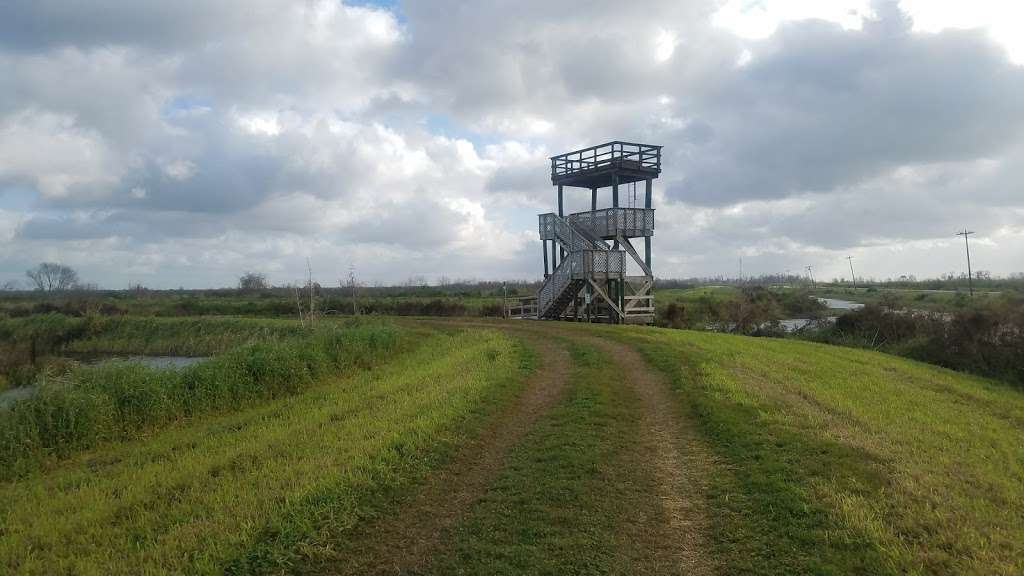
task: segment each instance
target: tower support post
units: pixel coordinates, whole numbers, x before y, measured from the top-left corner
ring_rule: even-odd
[[[649,177],[645,182],[645,209],[650,209],[652,205],[652,191],[653,181]],[[652,270],[651,261],[651,256],[652,240],[650,236],[645,236],[645,262],[649,270]]]
[[[549,270],[548,251],[547,240],[542,240],[542,246],[544,269],[544,276],[546,279],[549,275]]]

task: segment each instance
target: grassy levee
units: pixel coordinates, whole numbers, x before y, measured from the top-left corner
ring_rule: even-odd
[[[714,552],[728,573],[774,574],[923,573],[1020,574],[1024,566],[1024,394],[996,382],[874,352],[801,342],[660,329],[615,329],[606,333],[637,346],[654,365],[671,377],[679,399],[700,426],[721,461],[720,471],[713,476],[708,496],[712,516]]]
[[[631,574],[646,573],[634,560],[649,551],[636,548],[638,525],[644,515],[650,517],[659,514],[649,465],[638,461],[642,456],[636,448],[639,420],[637,400],[622,383],[620,371],[592,347],[574,344],[570,348],[574,365],[565,399],[543,418],[511,454],[505,470],[452,537],[450,544],[436,556],[428,572],[441,575],[564,574]]]
[[[487,415],[514,396],[531,365],[529,353],[509,337],[490,331],[426,335],[419,347],[373,370],[331,380],[294,395],[229,414],[211,415],[172,427],[148,438],[105,446],[79,455],[49,471],[0,485],[0,572],[18,574],[258,573],[288,571],[293,559],[336,540],[441,463]]]
[[[371,321],[327,324],[315,332],[277,338],[261,338],[220,354],[205,362],[179,370],[152,368],[133,363],[115,363],[96,366],[78,366],[59,376],[38,379],[38,392],[0,408],[0,481],[30,472],[40,465],[107,441],[129,439],[174,421],[213,411],[240,409],[268,399],[293,394],[330,375],[372,366],[402,349],[399,329],[388,323]],[[258,323],[242,332],[251,336],[263,330]],[[118,339],[131,338],[137,331],[114,332]],[[238,343],[242,335],[231,336]]]

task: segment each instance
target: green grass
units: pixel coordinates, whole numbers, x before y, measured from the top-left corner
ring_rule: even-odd
[[[654,329],[609,330],[609,334],[637,345],[652,363],[672,377],[679,400],[697,422],[721,461],[707,495],[714,519],[714,551],[731,573],[773,574],[928,573],[1009,574],[1024,572],[1024,394],[995,382],[873,352],[803,342]]]
[[[282,320],[223,317],[215,318],[160,318],[124,316],[120,317],[89,317],[87,330],[81,337],[71,341],[63,348],[64,352],[82,354],[126,354],[204,356],[226,351],[243,343],[255,340],[277,340],[298,335],[302,330],[294,319]]]
[[[103,291],[54,294],[36,292],[0,293],[0,318],[6,315],[17,317],[57,312],[75,316],[191,317],[204,316],[242,316],[272,318],[297,318],[297,308],[293,291],[284,287],[255,293],[244,293],[233,290],[158,291],[136,293],[129,291]],[[500,316],[502,291],[499,286],[489,290],[458,291],[439,288],[409,288],[404,290],[365,288],[360,289],[357,301],[361,314],[449,316],[476,315]],[[317,298],[317,309],[335,315],[352,315],[352,302],[347,289],[324,289]]]
[[[518,389],[528,363],[521,347],[496,332],[479,332],[429,336],[419,348],[380,368],[346,379],[339,379],[248,410],[181,423],[150,438],[109,445],[75,457],[52,470],[0,486],[0,572],[35,574],[123,574],[180,572],[195,573],[287,571],[294,558],[323,541],[332,541],[383,505],[387,493],[399,492],[439,463],[478,420]]]
[[[1012,291],[1003,292],[995,291],[976,290],[974,298],[969,296],[966,287],[962,290],[926,290],[895,288],[878,288],[874,287],[853,289],[852,287],[820,287],[813,292],[819,297],[848,300],[866,304],[880,304],[884,301],[893,302],[897,307],[936,312],[952,312],[968,306],[995,302],[1006,296],[1017,294]]]
[[[656,297],[659,302],[692,302],[703,300],[714,302],[721,302],[729,299],[740,292],[737,288],[729,286],[702,286],[704,287],[682,288],[656,289]]]
[[[593,348],[576,345],[571,347],[574,368],[565,397],[548,416],[542,418],[511,455],[505,470],[465,522],[458,528],[448,548],[437,556],[429,572],[436,574],[638,574],[634,559],[648,551],[637,550],[629,538],[636,532],[631,524],[640,512],[657,515],[650,467],[636,462],[640,456],[637,444],[639,411],[636,399],[622,382],[619,370]]]
[[[214,357],[204,362],[180,370],[152,368],[133,363],[114,363],[95,366],[78,366],[56,377],[39,379],[37,393],[0,408],[0,480],[30,471],[42,463],[107,441],[132,437],[174,421],[215,410],[234,410],[271,398],[297,393],[325,377],[374,365],[400,350],[399,330],[389,324],[375,321],[325,325],[314,333],[297,334],[289,338],[257,340]],[[121,340],[136,334],[131,330],[128,335],[116,332]]]

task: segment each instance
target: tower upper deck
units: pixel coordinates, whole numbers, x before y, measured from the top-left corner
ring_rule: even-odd
[[[617,141],[607,143],[551,157],[551,177],[553,185],[559,185],[588,188],[599,188],[657,178],[661,171],[661,146]]]

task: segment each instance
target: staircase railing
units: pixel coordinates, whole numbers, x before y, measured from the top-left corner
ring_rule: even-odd
[[[567,219],[560,217],[553,213],[539,215],[539,229],[541,240],[556,240],[569,252],[575,252],[581,250],[609,250],[608,245],[588,232],[575,225]]]
[[[575,257],[577,253],[576,254],[570,253],[555,269],[551,275],[546,279],[538,293],[538,316],[543,317],[554,302],[561,294],[572,282],[573,278],[572,269],[579,265],[579,259]]]
[[[538,293],[538,314],[541,318],[546,315],[549,309],[572,284],[574,280],[583,280],[596,274],[615,275],[623,275],[626,270],[625,252],[620,250],[582,250],[567,254],[565,258],[545,281]]]

